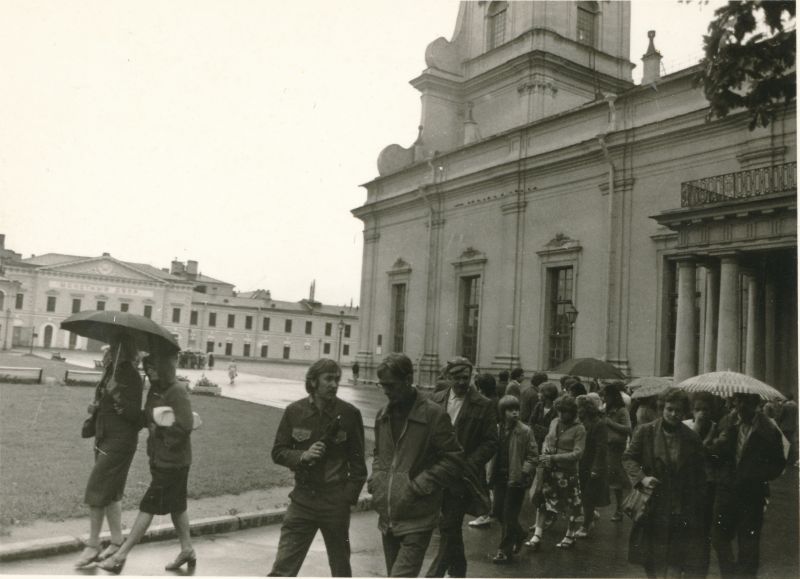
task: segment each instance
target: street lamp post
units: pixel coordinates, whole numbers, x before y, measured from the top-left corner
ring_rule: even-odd
[[[571,301],[566,304],[564,314],[568,323],[570,327],[570,358],[574,357],[573,350],[574,332],[575,322],[579,312]]]
[[[343,331],[344,327],[343,317],[344,311],[340,309],[340,318],[337,326],[338,328],[338,335],[337,358],[337,362],[340,362],[341,358],[342,340]]]

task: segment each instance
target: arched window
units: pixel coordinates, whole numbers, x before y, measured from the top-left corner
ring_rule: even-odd
[[[503,44],[506,39],[506,21],[508,2],[494,2],[489,6],[488,15],[488,49],[490,50]]]
[[[597,18],[599,11],[598,3],[594,1],[579,1],[577,8],[577,41],[596,48],[596,36]]]

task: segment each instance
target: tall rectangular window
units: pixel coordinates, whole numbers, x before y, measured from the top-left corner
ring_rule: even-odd
[[[477,354],[479,324],[481,277],[477,275],[461,278],[459,302],[460,306],[459,329],[460,355],[475,363]]]
[[[235,314],[228,314],[227,319],[227,327],[230,328],[234,328],[235,326]]]
[[[190,311],[190,325],[198,325],[198,311],[194,310]]]
[[[152,314],[152,306],[150,305],[144,305],[143,312],[144,317],[149,318],[151,318]]]
[[[175,323],[180,323],[181,317],[181,308],[173,308],[172,311],[172,322]]]
[[[214,341],[207,341],[206,344],[206,352],[209,353],[213,353],[215,345]]]
[[[17,292],[16,297],[15,309],[19,310],[23,309],[24,298],[24,294],[22,293],[18,293]]]
[[[246,357],[250,357],[251,345],[246,343],[243,346],[243,356]]]
[[[253,323],[253,317],[251,316],[246,316],[245,319],[245,329],[249,330],[252,329]]]
[[[283,359],[290,359],[290,346],[284,346],[283,351]]]
[[[96,302],[96,310],[100,311],[104,311],[105,310],[106,302],[102,300],[100,300]]]
[[[54,296],[48,296],[47,298],[46,311],[49,312],[55,312],[56,306],[56,297]]]
[[[391,304],[392,320],[392,344],[393,352],[404,352],[405,319],[406,297],[406,284],[392,284],[392,299]]]
[[[232,355],[232,350],[233,344],[229,342],[225,344],[225,355],[230,356]]]
[[[72,313],[77,313],[81,311],[81,299],[77,298],[76,298],[72,300]]]
[[[307,335],[311,335],[312,333],[312,322],[310,321],[306,321],[305,324],[305,334]]]
[[[552,268],[548,270],[548,311],[547,315],[549,327],[548,356],[548,367],[552,368],[572,357],[572,328],[567,319],[567,306],[572,303],[573,287],[573,267]]]
[[[344,337],[346,338],[350,338],[351,336],[351,326],[350,324],[346,324],[344,327]]]
[[[488,48],[493,49],[505,43],[506,29],[507,2],[494,2],[490,5],[489,12]]]
[[[582,1],[578,2],[577,13],[577,42],[594,47],[596,46],[596,25],[598,6],[597,2]]]
[[[326,322],[325,327],[325,336],[331,336],[332,334],[332,323],[330,322]]]
[[[260,354],[261,358],[267,358],[268,354],[268,345],[262,345],[260,349]]]
[[[123,312],[128,312],[129,310],[129,303],[121,303],[120,306],[120,311]]]
[[[291,319],[287,319],[286,321],[285,319],[285,333],[291,333],[292,331],[292,321]]]
[[[209,315],[208,326],[211,327],[215,327],[216,325],[216,313],[214,312],[210,312]]]
[[[265,317],[262,321],[262,331],[269,331],[270,329],[270,319],[269,317]]]
[[[327,355],[330,354],[331,350],[331,344],[327,342],[323,344],[323,353]]]
[[[344,344],[343,347],[342,355],[345,356],[349,356],[350,348],[349,344]]]

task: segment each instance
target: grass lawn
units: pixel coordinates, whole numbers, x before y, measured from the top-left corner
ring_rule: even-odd
[[[0,524],[6,525],[13,519],[24,522],[40,519],[56,520],[85,515],[84,490],[93,462],[93,439],[80,439],[80,428],[93,393],[92,387],[80,387],[16,384],[0,384]],[[194,498],[232,494],[254,489],[292,484],[292,474],[288,469],[273,464],[269,454],[282,410],[235,400],[215,397],[192,396],[193,409],[201,415],[204,425],[192,434],[193,462],[189,483],[189,496]],[[150,480],[145,444],[147,430],[140,432],[139,448],[130,471],[123,508],[136,508]]]

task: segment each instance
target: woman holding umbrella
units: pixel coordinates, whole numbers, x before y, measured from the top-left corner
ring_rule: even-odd
[[[122,543],[121,512],[121,502],[130,466],[136,450],[141,421],[142,381],[136,369],[138,353],[134,340],[124,334],[112,341],[105,358],[106,363],[103,377],[97,387],[93,401],[89,408],[90,419],[86,422],[89,430],[83,434],[95,437],[95,462],[87,484],[84,499],[90,510],[90,527],[89,540],[74,567],[80,568],[113,555]],[[99,537],[105,517],[108,521],[112,542],[101,553]]]
[[[123,568],[128,554],[142,538],[151,524],[154,515],[170,514],[182,548],[175,560],[165,566],[168,571],[178,570],[185,564],[192,570],[196,564],[196,557],[190,537],[190,526],[187,510],[187,482],[192,459],[191,433],[195,424],[188,393],[183,385],[176,380],[177,355],[173,354],[156,354],[145,358],[144,369],[152,385],[145,405],[144,416],[149,432],[147,445],[152,481],[140,503],[139,512],[130,533],[123,544],[114,555],[96,564],[99,568],[118,574]]]

